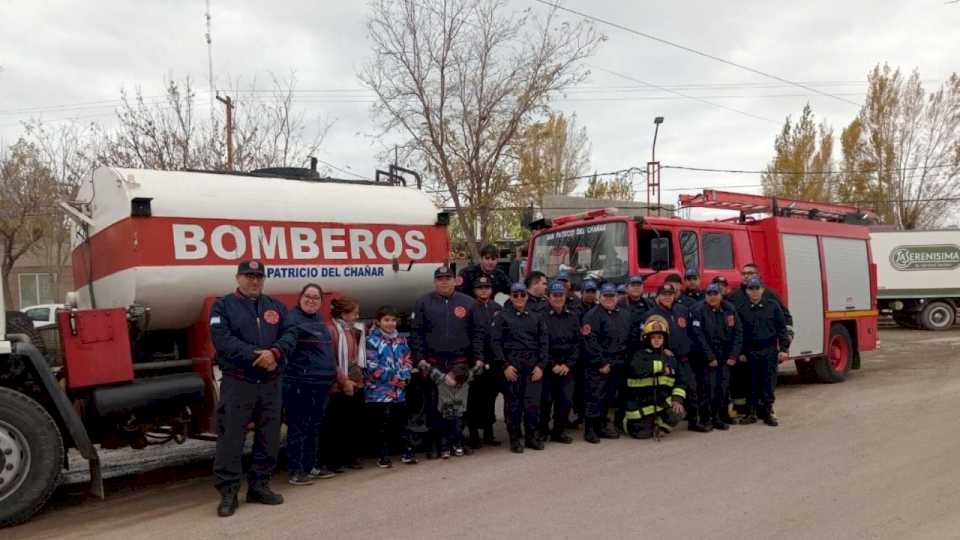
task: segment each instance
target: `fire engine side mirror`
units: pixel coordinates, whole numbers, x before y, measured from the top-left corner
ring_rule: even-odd
[[[667,238],[653,238],[650,242],[650,267],[656,271],[661,271],[669,268],[670,248],[670,240]]]

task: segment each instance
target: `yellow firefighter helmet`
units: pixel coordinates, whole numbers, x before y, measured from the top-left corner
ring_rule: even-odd
[[[669,323],[665,318],[659,315],[651,315],[643,325],[642,333],[642,337],[647,338],[650,334],[660,333],[665,336],[669,336]]]

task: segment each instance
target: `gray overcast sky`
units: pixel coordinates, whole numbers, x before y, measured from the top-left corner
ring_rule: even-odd
[[[662,163],[738,169],[762,169],[772,155],[773,139],[787,113],[796,115],[806,101],[838,131],[856,114],[858,107],[781,83],[612,28],[597,25],[610,38],[589,62],[593,73],[585,83],[554,102],[555,108],[577,114],[592,143],[591,169],[601,172],[642,165],[649,159],[653,116],[666,116],[656,148]],[[567,0],[566,6],[859,102],[863,99],[867,70],[884,61],[909,71],[916,66],[931,88],[960,67],[960,4],[947,5],[944,0],[809,0],[801,2],[757,0],[729,2],[666,0]],[[35,116],[51,122],[75,117],[109,123],[121,88],[142,87],[145,95],[160,95],[165,78],[191,76],[201,90],[199,104],[207,111],[207,59],[203,0],[74,2],[35,0],[0,0],[0,136],[9,143],[19,135],[18,122]],[[364,22],[368,7],[365,2],[275,0],[268,2],[212,0],[215,78],[219,86],[236,77],[268,86],[271,72],[284,75],[294,70],[299,81],[298,105],[314,120],[320,115],[336,120],[319,158],[369,177],[376,165],[375,153],[385,147],[368,136],[377,130],[368,110],[372,99],[355,75],[369,54]],[[663,171],[664,189],[758,185],[760,176]],[[773,120],[764,121],[639,85],[603,70],[610,70]],[[509,9],[548,9],[532,0],[510,0]],[[676,191],[664,192],[665,203],[675,201]]]

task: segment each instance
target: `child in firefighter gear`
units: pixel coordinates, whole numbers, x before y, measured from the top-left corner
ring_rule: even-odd
[[[490,368],[494,358],[489,332],[494,314],[502,310],[502,305],[493,300],[492,280],[485,276],[479,276],[473,284],[475,303],[472,309],[475,313],[478,331],[482,331],[482,357],[486,369],[471,382],[465,419],[469,430],[469,439],[468,446],[473,449],[478,449],[481,445],[492,446],[500,446],[500,442],[494,438],[494,425],[496,421],[496,398],[500,390],[500,383],[496,373]]]
[[[742,328],[733,305],[723,300],[721,294],[721,287],[713,282],[706,289],[705,300],[692,309],[690,326],[694,337],[694,347],[691,359],[697,381],[699,399],[696,405],[701,421],[711,423],[714,428],[726,431],[733,422],[729,414],[729,405],[728,392],[730,368],[736,364],[739,357],[742,344]]]
[[[677,370],[682,372],[685,381],[686,403],[690,405],[696,405],[698,398],[698,390],[690,360],[692,341],[690,337],[689,310],[685,307],[676,303],[678,289],[672,281],[662,285],[659,289],[654,303],[641,324],[634,323],[631,328],[630,344],[636,344],[642,334],[642,326],[649,317],[656,315],[663,317],[668,323],[670,332],[670,341],[666,351],[674,356],[677,362]],[[687,408],[688,429],[697,432],[710,432],[713,428],[708,419],[701,419],[695,406]]]
[[[250,260],[239,264],[236,276],[237,290],[217,300],[212,309],[209,322],[211,339],[216,351],[216,361],[223,374],[216,411],[218,435],[214,464],[215,486],[222,496],[217,511],[220,517],[232,516],[238,507],[238,493],[242,477],[242,454],[249,422],[255,422],[255,429],[251,467],[248,473],[247,501],[273,505],[282,504],[283,498],[269,488],[270,477],[276,464],[281,435],[281,410],[282,400],[281,375],[283,364],[297,343],[297,327],[291,324],[285,306],[280,302],[262,293],[266,268],[260,261]]]
[[[584,318],[581,328],[586,363],[585,416],[584,440],[591,443],[599,443],[601,438],[619,438],[619,433],[608,425],[608,410],[615,402],[617,389],[622,376],[623,366],[627,352],[627,341],[629,336],[631,317],[629,309],[618,306],[616,296],[616,287],[611,283],[605,283],[601,288],[601,296],[600,305],[593,308]]]
[[[505,414],[512,452],[521,454],[525,446],[532,449],[543,450],[543,444],[537,437],[539,422],[542,381],[548,353],[548,332],[542,315],[527,310],[527,289],[523,283],[515,283],[511,288],[510,303],[500,312],[495,314],[491,330],[491,339],[496,361],[496,369],[502,373]]]
[[[773,410],[778,364],[789,359],[789,339],[785,317],[779,303],[766,300],[763,296],[764,287],[760,279],[755,276],[746,280],[746,289],[749,301],[738,308],[738,313],[743,325],[743,353],[740,357],[741,361],[745,360],[750,370],[750,386],[747,405],[747,415],[741,419],[740,424],[755,423],[758,417],[771,427],[779,424]]]
[[[465,455],[462,437],[463,426],[462,420],[466,410],[470,384],[474,377],[482,372],[484,368],[480,365],[469,368],[464,364],[455,364],[447,373],[432,367],[425,361],[421,361],[419,365],[420,369],[428,373],[438,390],[438,411],[441,422],[441,459],[447,459],[452,455],[461,456]]]
[[[646,439],[662,433],[669,433],[683,417],[685,393],[683,372],[678,370],[675,357],[665,353],[669,334],[669,325],[666,319],[658,315],[650,316],[642,329],[642,344],[640,350],[633,353],[626,366],[625,374],[623,427],[625,432],[632,437],[639,439]]]
[[[572,404],[574,380],[573,372],[581,349],[580,325],[578,316],[567,300],[565,284],[556,281],[550,284],[548,300],[550,308],[545,318],[549,336],[549,353],[546,365],[542,393],[539,435],[542,441],[549,437],[551,441],[569,444],[573,442],[572,438],[564,433]]]

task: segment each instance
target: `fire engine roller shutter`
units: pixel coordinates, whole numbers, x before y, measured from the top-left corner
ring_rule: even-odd
[[[872,310],[870,295],[869,263],[867,257],[866,241],[857,239],[830,238],[824,237],[823,243],[828,292],[828,311],[837,311]]]
[[[819,248],[816,236],[783,234],[783,246],[785,261],[788,302],[794,321],[795,336],[790,349],[790,356],[802,356],[822,354],[823,344],[824,313]]]

